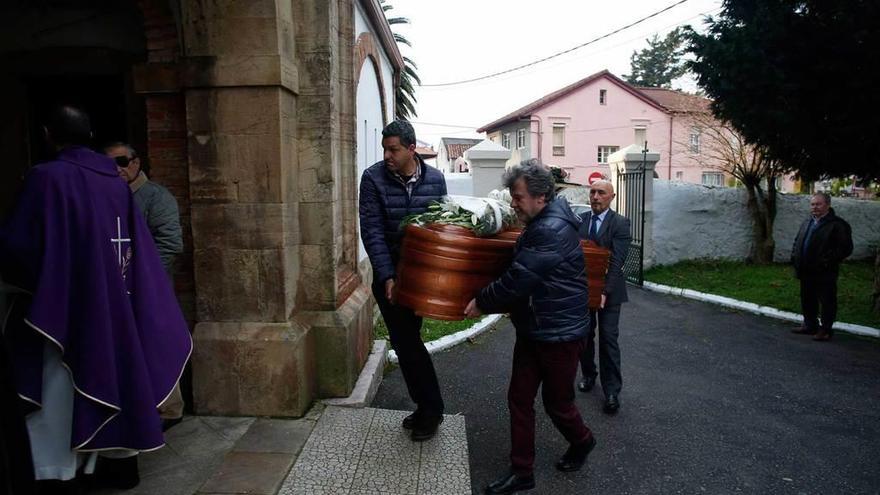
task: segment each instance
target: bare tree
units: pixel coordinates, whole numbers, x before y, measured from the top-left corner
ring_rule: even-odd
[[[748,260],[755,264],[768,264],[773,262],[775,243],[773,231],[777,210],[778,181],[786,171],[780,162],[769,157],[763,148],[747,143],[741,134],[729,123],[715,118],[709,111],[688,112],[693,127],[698,131],[699,139],[700,153],[692,158],[703,166],[721,171],[739,181],[747,191],[747,207],[752,220],[752,243]],[[689,141],[686,146],[693,145]]]

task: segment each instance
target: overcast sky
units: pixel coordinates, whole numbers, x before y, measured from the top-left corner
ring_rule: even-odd
[[[402,53],[416,61],[422,84],[429,85],[470,79],[524,64],[579,45],[674,4],[677,0],[448,0],[438,1],[416,0],[388,0],[395,7],[387,15],[408,17],[411,24],[392,27],[413,42],[413,48],[402,47]],[[716,14],[721,6],[721,0],[687,0],[685,3],[627,30],[558,58],[509,74],[479,82],[443,87],[421,87],[417,89],[417,117],[412,119],[419,139],[437,146],[441,137],[485,137],[476,133],[475,129],[549,93],[606,68],[619,77],[629,73],[631,52],[646,47],[645,39],[656,33],[662,36],[678,25],[691,24],[700,29],[707,14]],[[676,81],[676,87],[693,91],[696,87],[692,80]],[[465,127],[444,127],[437,124]]]

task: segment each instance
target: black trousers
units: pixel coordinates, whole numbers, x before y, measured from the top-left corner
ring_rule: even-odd
[[[427,415],[442,415],[444,411],[444,404],[442,399],[438,381],[431,357],[427,350],[421,337],[422,317],[416,315],[411,309],[390,303],[385,296],[384,285],[373,284],[372,291],[389,332],[390,342],[397,355],[399,363],[410,397],[416,404],[418,409]]]
[[[800,280],[800,291],[802,311],[805,327],[812,330],[821,329],[829,334],[837,315],[837,276],[819,276],[804,274]],[[821,327],[819,323],[820,308],[821,306]]]
[[[584,351],[580,358],[582,373],[585,378],[594,378],[599,375],[603,391],[606,397],[610,395],[618,395],[622,387],[622,382],[620,349],[618,344],[619,324],[621,305],[617,304],[597,311],[590,311],[590,330]],[[596,337],[598,332],[599,366],[598,374],[595,362]]]

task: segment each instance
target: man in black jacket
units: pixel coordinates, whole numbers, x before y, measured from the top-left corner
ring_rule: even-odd
[[[503,494],[530,489],[535,486],[533,473],[535,433],[534,399],[540,386],[545,409],[559,431],[564,435],[570,446],[555,466],[562,471],[579,471],[596,442],[592,433],[585,425],[574,401],[574,382],[588,327],[587,290],[584,260],[577,231],[579,221],[564,198],[555,198],[553,177],[549,169],[533,158],[509,170],[504,177],[504,184],[511,192],[511,205],[526,226],[517,242],[511,267],[498,279],[483,289],[468,305],[465,311],[468,317],[476,317],[483,313],[509,313],[517,334],[513,357],[513,368],[508,393],[511,429],[511,471],[485,488],[487,494]]]
[[[620,310],[622,303],[628,301],[623,267],[631,244],[630,221],[609,208],[611,202],[615,196],[614,189],[611,183],[602,179],[592,184],[590,190],[590,201],[591,211],[582,214],[579,232],[581,238],[591,240],[599,246],[611,250],[610,259],[599,310],[590,312],[590,330],[585,350],[580,359],[584,380],[577,385],[580,392],[589,392],[594,387],[597,374],[594,358],[595,354],[595,335],[598,330],[599,342],[599,361],[602,388],[605,396],[603,411],[607,414],[615,414],[620,407],[619,396],[622,385],[620,358],[620,349],[618,343]]]
[[[801,301],[804,325],[793,332],[800,334],[815,334],[813,341],[829,341],[833,335],[832,328],[837,312],[837,281],[840,263],[853,252],[851,228],[848,223],[836,215],[830,204],[830,195],[820,191],[812,196],[810,202],[811,217],[803,222],[796,237],[792,250],[791,259],[797,277],[800,281]],[[821,328],[818,318],[821,304]]]
[[[384,158],[364,171],[360,184],[359,209],[361,237],[373,269],[372,291],[389,332],[390,342],[397,354],[400,366],[410,397],[417,405],[416,411],[404,419],[403,427],[411,430],[412,441],[423,441],[432,438],[443,419],[444,405],[432,360],[421,338],[422,319],[410,309],[395,304],[396,265],[399,260],[402,235],[399,222],[407,215],[423,213],[431,202],[440,200],[447,192],[444,175],[436,168],[427,166],[415,151],[416,139],[412,126],[407,121],[394,121],[382,130]]]

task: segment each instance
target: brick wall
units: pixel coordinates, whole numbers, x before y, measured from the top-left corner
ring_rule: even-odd
[[[150,169],[151,179],[169,189],[177,200],[180,211],[185,252],[177,259],[175,270],[175,289],[185,316],[192,327],[195,316],[195,291],[193,274],[192,239],[186,133],[186,111],[184,95],[179,87],[165,87],[144,94],[146,117],[146,156]],[[177,25],[166,0],[140,0],[139,4],[144,17],[144,26],[147,45],[147,71],[153,66],[166,73],[178,61],[181,51]]]

